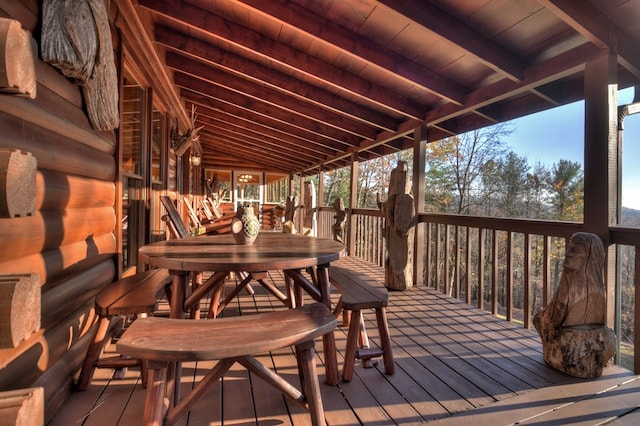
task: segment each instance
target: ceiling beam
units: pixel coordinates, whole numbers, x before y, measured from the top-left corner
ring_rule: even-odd
[[[310,56],[289,46],[266,37],[257,32],[187,3],[176,0],[139,0],[139,4],[168,19],[185,25],[197,32],[201,32],[206,36],[218,38],[267,61],[274,61],[280,66],[287,68],[293,73],[300,73],[316,81],[315,87],[330,87],[335,93],[356,99],[363,104],[368,104],[375,109],[384,110],[410,118],[416,118],[424,115],[425,107],[414,101],[373,83],[316,58]]]
[[[318,88],[278,71],[259,64],[200,40],[188,36],[162,25],[157,25],[155,33],[157,42],[177,52],[187,53],[211,67],[219,68],[229,73],[236,74],[244,78],[280,91],[290,96],[312,103],[316,106],[343,115],[348,118],[370,126],[374,126],[381,129],[390,130],[394,129],[397,124],[397,120],[391,117],[339,96],[334,93]],[[168,52],[166,57],[168,65],[171,57],[177,53]],[[175,60],[180,61],[186,57],[182,55]],[[189,43],[185,46],[184,39],[190,39]],[[208,74],[212,71],[207,68]]]
[[[263,129],[267,132],[275,132],[292,138],[300,143],[309,145],[310,149],[318,152],[323,155],[329,155],[336,152],[337,148],[332,148],[326,137],[302,128],[290,125],[287,121],[255,111],[257,110],[242,107],[210,97],[184,89],[185,90],[181,90],[181,95],[188,103],[197,105],[198,111],[198,115],[203,114],[207,116],[216,116],[232,122],[236,120],[245,123],[246,126],[256,126]]]
[[[523,78],[523,74],[527,64],[522,60],[514,56],[498,44],[480,34],[444,12],[433,4],[426,2],[409,2],[401,0],[378,0],[383,4],[399,13],[404,15],[426,28],[435,34],[460,48],[488,67],[514,81],[519,81]]]
[[[263,13],[280,21],[285,25],[291,26],[308,34],[319,44],[329,44],[341,50],[343,54],[358,57],[370,65],[375,66],[424,90],[450,102],[461,104],[467,91],[464,87],[448,79],[441,74],[391,51],[369,39],[361,36],[315,14],[306,8],[290,2],[285,3],[277,0],[241,0],[242,2]]]
[[[631,40],[628,36],[611,22],[597,9],[590,2],[584,1],[577,2],[572,0],[539,0],[541,4],[548,9],[582,35],[599,47],[603,48],[610,47],[617,52],[618,60],[631,72],[640,79],[640,57],[637,44]]]
[[[319,144],[330,147],[339,151],[352,146],[357,145],[360,139],[352,135],[350,135],[332,128],[323,127],[319,122],[310,120],[305,117],[297,115],[292,115],[275,106],[263,102],[259,102],[223,87],[208,84],[201,80],[193,78],[186,74],[176,72],[174,77],[176,85],[211,98],[209,105],[214,105],[218,102],[228,103],[249,110],[254,110],[258,113],[273,117],[294,126],[305,129],[318,135],[326,135]]]

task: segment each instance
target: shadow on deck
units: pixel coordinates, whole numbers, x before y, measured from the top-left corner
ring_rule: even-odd
[[[598,380],[582,380],[569,377],[547,367],[542,358],[540,341],[535,331],[523,329],[433,290],[422,287],[403,292],[391,292],[388,316],[397,374],[386,376],[382,364],[366,370],[357,364],[353,381],[328,387],[320,376],[327,425],[379,425],[432,423],[437,425],[570,424],[640,424],[640,377],[620,367],[608,367]],[[302,425],[310,423],[307,415],[298,405],[287,400],[258,378],[251,376],[239,366],[234,366],[218,385],[195,406],[180,424],[271,425],[289,424]],[[141,424],[144,394],[137,370],[127,371],[121,379],[110,378],[110,370],[97,370],[95,379],[87,391],[74,393],[48,425],[126,425]],[[224,315],[242,315],[275,309],[285,309],[279,301],[255,285],[256,295],[243,294],[225,310]],[[284,349],[259,358],[292,381],[297,381],[296,363],[291,349]],[[184,364],[182,385],[186,391],[210,368],[212,363]],[[345,345],[347,328],[341,326],[336,332],[339,363]],[[365,316],[372,343],[378,342],[373,310]],[[272,282],[283,289],[285,281],[280,273],[269,273]],[[367,266],[368,271],[383,275],[383,270],[374,266]],[[318,363],[322,363],[322,345],[317,343]]]

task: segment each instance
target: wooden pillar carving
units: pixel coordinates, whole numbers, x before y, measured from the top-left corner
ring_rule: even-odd
[[[314,182],[307,179],[304,183],[304,190],[303,194],[304,198],[303,211],[303,235],[312,236],[317,236],[317,218],[316,220],[317,212],[317,200]]]
[[[415,214],[414,199],[410,192],[410,184],[406,162],[400,161],[391,174],[387,201],[378,203],[385,218],[385,227],[384,234],[387,239],[388,252],[385,262],[385,284],[388,288],[398,290],[405,290],[413,287],[413,270],[414,236],[416,218]]]
[[[605,325],[606,302],[603,267],[605,260],[605,250],[599,237],[594,234],[581,232],[573,235],[567,249],[563,266],[563,270],[558,288],[548,305],[534,316],[534,324],[541,337],[545,362],[558,370],[575,377],[586,378],[593,378],[601,376],[603,368],[615,353],[616,341],[615,333]]]
[[[347,216],[343,199],[341,197],[334,200],[333,206],[336,212],[334,216],[335,222],[332,226],[333,239],[343,244],[345,243],[344,233],[346,220],[346,216]]]
[[[108,131],[113,130],[119,126],[118,97],[118,82],[108,16],[104,0],[80,0],[76,1],[54,0],[44,0],[42,7],[42,19],[41,52],[43,60],[60,69],[64,75],[75,80],[81,85],[89,119],[95,130]]]

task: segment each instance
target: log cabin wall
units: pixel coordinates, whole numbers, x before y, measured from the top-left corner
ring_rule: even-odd
[[[40,60],[38,55],[36,61],[37,96],[33,99],[0,93],[0,147],[31,153],[37,160],[36,209],[30,216],[0,218],[0,274],[38,274],[41,285],[41,323],[38,331],[14,347],[0,349],[0,390],[34,387],[44,387],[46,413],[49,418],[71,392],[73,378],[85,355],[90,329],[94,322],[94,295],[117,276],[115,256],[117,249],[114,231],[117,216],[115,208],[116,192],[114,182],[117,176],[116,153],[117,138],[114,132],[97,132],[93,130],[86,114],[80,89],[56,69]],[[0,0],[0,16],[18,20],[24,29],[30,31],[39,47],[39,2],[35,0]]]

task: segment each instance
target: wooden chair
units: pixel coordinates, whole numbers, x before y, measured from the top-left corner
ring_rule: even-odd
[[[117,351],[134,358],[143,358],[148,362],[149,374],[143,419],[144,424],[171,425],[179,421],[204,394],[237,362],[310,411],[311,425],[325,425],[324,414],[315,361],[314,339],[332,332],[336,326],[336,319],[325,304],[315,303],[299,308],[245,316],[196,321],[162,318],[147,318],[138,320],[130,326],[116,344]],[[291,345],[295,346],[300,380],[302,385],[300,390],[259,362],[253,355],[264,353]],[[174,382],[168,379],[170,366],[183,362],[217,360],[219,361],[188,394],[180,398],[180,387],[166,384]],[[167,395],[175,404],[170,403],[168,409],[163,406]]]
[[[102,289],[95,298],[95,310],[98,317],[98,323],[87,351],[77,384],[77,390],[85,390],[91,381],[96,368],[120,368],[140,366],[143,374],[143,381],[146,380],[145,367],[140,360],[120,357],[113,357],[100,359],[106,344],[113,334],[117,324],[116,319],[121,323],[124,317],[132,315],[151,314],[157,309],[158,300],[156,295],[171,283],[172,277],[166,269],[155,269],[136,274],[116,281]]]

